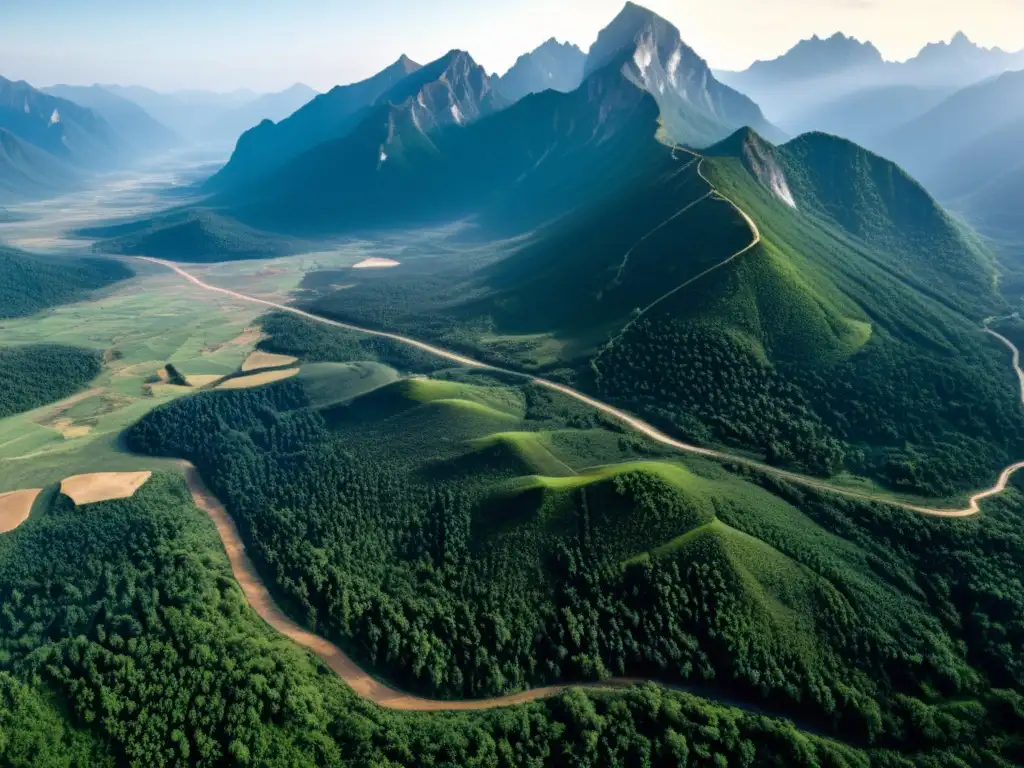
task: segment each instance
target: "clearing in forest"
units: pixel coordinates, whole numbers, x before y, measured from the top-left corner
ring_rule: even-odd
[[[242,389],[255,387],[289,378],[295,375],[299,372],[299,368],[295,368],[271,370],[266,372],[233,378],[225,381],[217,386],[216,389],[221,390]]]
[[[0,493],[0,533],[6,533],[14,530],[27,520],[34,502],[41,489],[29,489]]]
[[[138,472],[101,472],[78,475],[66,478],[61,483],[61,492],[72,499],[77,506],[111,500],[131,497],[152,475],[152,471],[142,471]]]
[[[400,262],[391,259],[376,257],[369,257],[353,265],[352,268],[356,269],[377,268],[386,268],[398,266]]]
[[[241,368],[242,371],[249,371],[267,368],[277,368],[289,366],[297,362],[297,358],[293,356],[270,353],[257,350],[252,352],[244,362]]]

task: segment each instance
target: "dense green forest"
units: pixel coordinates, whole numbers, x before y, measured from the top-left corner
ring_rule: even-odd
[[[866,752],[799,731],[789,723],[647,684],[623,691],[573,690],[535,704],[479,712],[426,714],[390,712],[360,700],[308,654],[275,634],[246,605],[210,521],[192,504],[180,478],[157,474],[133,498],[76,508],[61,495],[0,543],[0,763],[14,767],[133,765],[386,766],[699,765],[843,767],[953,765],[940,754],[913,762],[887,752]]]
[[[101,373],[102,354],[94,350],[55,344],[41,344],[15,347],[0,347],[0,418],[27,411],[72,395]]]
[[[711,465],[646,460],[586,470],[596,459],[572,458],[580,441],[620,446],[630,438],[591,422],[545,391],[465,376],[390,384],[347,405],[316,411],[298,379],[248,391],[201,394],[153,411],[126,435],[134,450],[189,458],[238,520],[250,554],[293,616],[343,645],[365,664],[407,688],[439,696],[484,696],[547,683],[624,676],[650,677],[745,702],[859,745],[917,755],[934,751],[938,764],[1006,765],[1024,758],[1020,737],[1024,684],[1024,593],[1017,576],[1024,563],[1024,526],[1016,513],[1020,496],[992,501],[978,520],[944,521],[772,484],[766,477],[742,478]]]
[[[0,319],[25,316],[49,308],[81,299],[92,291],[133,276],[134,272],[120,261],[94,258],[78,259],[36,256],[0,246]]]
[[[183,210],[147,219],[83,229],[77,233],[84,237],[103,238],[93,247],[97,252],[128,255],[142,255],[160,258],[193,262],[208,262],[268,258],[292,254],[308,248],[308,244],[286,237],[259,231],[205,210]]]

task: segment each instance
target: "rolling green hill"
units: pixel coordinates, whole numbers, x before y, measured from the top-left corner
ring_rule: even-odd
[[[699,157],[661,145],[641,128],[647,115],[642,104],[623,125],[631,125],[629,165],[604,164],[606,196],[588,200],[483,267],[453,268],[428,280],[415,270],[359,282],[335,299],[328,293],[312,306],[320,312],[434,338],[500,364],[536,369],[588,388],[689,439],[750,449],[772,461],[828,475],[846,469],[903,490],[939,496],[982,485],[1024,450],[1024,427],[1006,354],[980,332],[981,319],[999,307],[993,258],[979,239],[956,223],[920,186],[892,163],[839,138],[812,133],[776,147],[744,129]],[[729,199],[752,217],[762,238],[753,248],[751,226]]]
[[[21,317],[58,305],[72,302],[86,297],[88,293],[133,276],[134,272],[120,261],[90,258],[85,259],[48,257],[32,255],[13,249],[0,246],[0,318]]]
[[[370,668],[408,688],[435,695],[478,696],[557,681],[622,676],[656,677],[794,717],[855,744],[871,743],[893,752],[871,755],[872,764],[885,765],[925,752],[981,765],[988,759],[1017,759],[1015,693],[993,691],[991,681],[1017,680],[1018,634],[976,630],[1007,619],[1022,599],[1003,577],[1020,567],[1017,555],[989,558],[993,543],[1022,536],[1010,499],[995,502],[971,523],[922,519],[907,512],[835,499],[700,462],[643,454],[653,449],[595,419],[593,414],[553,393],[479,373],[453,372],[389,383],[342,406],[315,407],[301,378],[247,391],[201,393],[155,410],[127,433],[134,450],[188,458],[198,465],[239,523],[249,551],[295,617],[337,641]],[[982,561],[994,568],[975,578],[971,570]],[[986,596],[1009,589],[1005,605]]]
[[[141,255],[186,262],[210,262],[267,258],[292,254],[303,249],[304,244],[289,237],[260,231],[211,211],[188,209],[139,220],[83,229],[77,233],[84,237],[103,238],[93,246],[96,252],[126,255]]]

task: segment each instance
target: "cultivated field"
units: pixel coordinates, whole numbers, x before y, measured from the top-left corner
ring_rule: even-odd
[[[251,375],[236,377],[225,381],[217,386],[216,389],[221,390],[229,390],[250,388],[255,387],[289,378],[299,373],[299,368],[273,370]]]
[[[0,493],[0,533],[6,533],[15,529],[28,519],[33,504],[42,489],[30,489]]]
[[[152,475],[152,471],[142,471],[138,472],[99,472],[73,476],[65,479],[61,483],[61,492],[69,497],[77,505],[81,505],[131,497]]]
[[[298,360],[293,356],[270,353],[257,350],[251,353],[242,366],[241,371],[249,371],[267,368],[273,368],[286,367],[293,364]]]
[[[62,402],[0,420],[0,492],[54,484],[70,474],[105,470],[132,471],[161,467],[163,462],[128,455],[119,447],[118,434],[151,409],[237,371],[260,337],[252,322],[261,314],[260,308],[226,299],[211,301],[209,296],[160,269],[137,263],[139,277],[94,300],[61,307],[40,315],[0,322],[0,332],[5,344],[53,342],[101,350],[105,353],[104,370],[90,388]],[[166,385],[161,374],[169,362],[187,377],[192,387]]]

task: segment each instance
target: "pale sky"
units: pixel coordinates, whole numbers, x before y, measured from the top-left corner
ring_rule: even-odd
[[[164,90],[184,88],[278,90],[300,81],[322,90],[369,76],[405,53],[422,64],[454,48],[465,48],[490,71],[504,72],[518,56],[552,36],[575,43],[585,50],[620,9],[621,0],[191,0],[0,0],[0,75],[41,86],[56,83],[89,84],[96,82],[136,83]],[[685,41],[716,68],[743,68],[756,59],[778,56],[801,38],[839,31],[873,41],[889,60],[910,58],[925,42],[948,39],[960,29],[978,43],[1015,50],[1024,48],[1024,0],[649,0],[643,3],[679,26]]]

